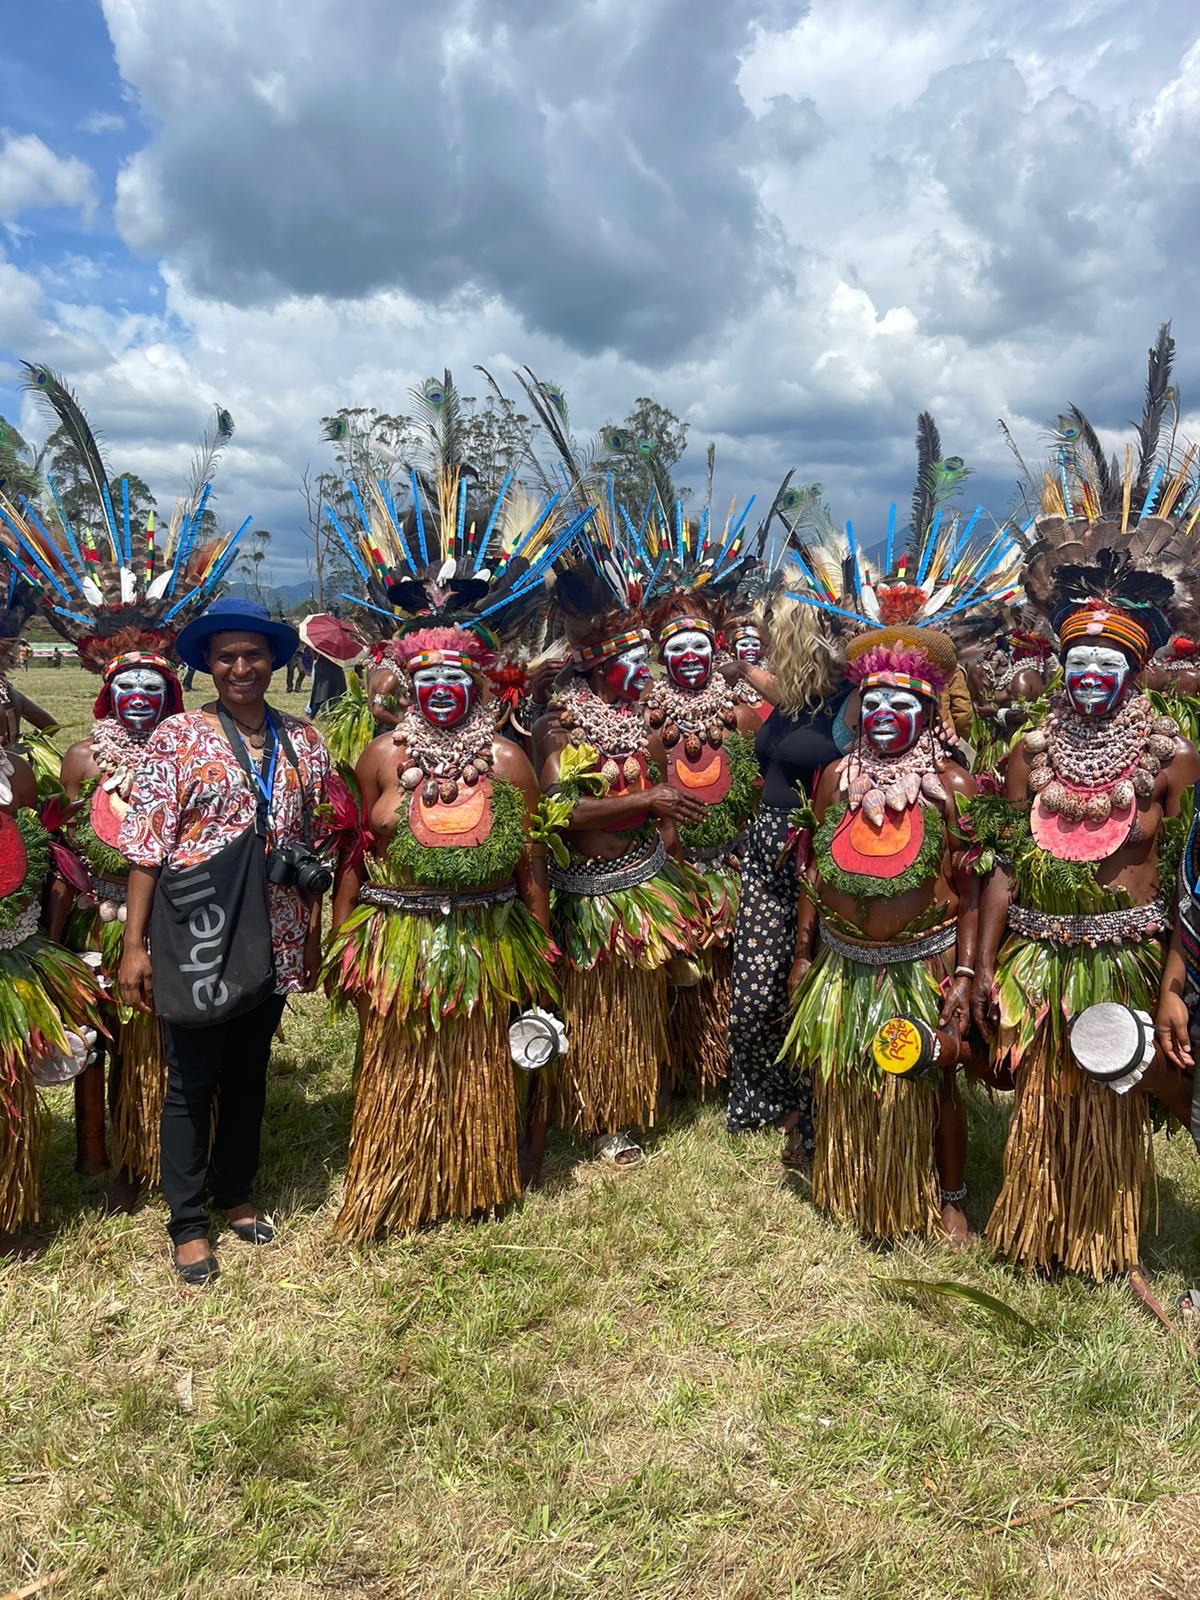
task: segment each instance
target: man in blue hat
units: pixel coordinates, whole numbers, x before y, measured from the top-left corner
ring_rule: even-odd
[[[297,632],[251,601],[229,598],[215,602],[183,629],[175,646],[184,663],[212,675],[217,698],[199,710],[166,718],[156,729],[136,778],[119,845],[131,864],[120,988],[126,1004],[158,1012],[165,1026],[168,1076],[162,1123],[161,1169],[176,1271],[188,1284],[201,1285],[217,1274],[205,1204],[206,1192],[238,1238],[258,1246],[274,1238],[274,1225],[250,1200],[257,1169],[270,1047],[288,995],[315,987],[320,958],[320,904],[333,876],[312,841],[312,816],[325,798],[331,762],[318,730],[270,706],[266,698],[273,671],[291,659],[299,644]],[[209,1151],[214,1096],[219,1109]]]

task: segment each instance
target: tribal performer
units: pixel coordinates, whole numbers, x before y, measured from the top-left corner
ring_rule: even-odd
[[[217,460],[234,431],[230,414],[219,407],[193,461],[187,493],[175,508],[162,552],[156,552],[152,514],[144,529],[131,527],[123,481],[110,481],[87,419],[64,384],[44,368],[31,368],[31,386],[50,406],[57,421],[69,429],[89,467],[105,526],[76,533],[63,524],[61,538],[50,539],[30,521],[23,527],[23,544],[36,559],[29,576],[40,580],[42,611],[53,628],[74,645],[82,666],[102,679],[90,734],[67,749],[60,780],[74,814],[66,829],[91,881],[83,894],[59,876],[52,891],[51,932],[79,951],[98,951],[101,970],[113,993],[123,948],[128,862],[117,845],[133,782],[151,736],[164,718],[184,711],[184,697],[172,654],[175,636],[215,596],[236,550],[239,536],[201,532]],[[76,1080],[78,1170],[96,1174],[111,1164],[117,1178],[107,1193],[108,1204],[125,1210],[158,1181],[160,1122],[166,1075],[161,1026],[155,1017],[118,1004],[109,1024],[108,1151],[104,1147],[104,1081],[101,1061]]]
[[[704,934],[700,879],[678,861],[680,829],[701,825],[707,812],[703,800],[662,780],[669,761],[661,736],[648,728],[642,698],[649,685],[650,634],[643,619],[644,579],[638,560],[612,542],[610,523],[600,511],[584,535],[585,558],[559,574],[555,595],[571,647],[575,678],[534,728],[535,763],[544,793],[571,806],[566,838],[571,858],[565,866],[552,866],[552,929],[562,956],[562,987],[571,1049],[551,1086],[550,1113],[554,1125],[596,1141],[599,1156],[621,1168],[640,1163],[643,1152],[627,1131],[654,1124],[663,1070],[667,1067],[667,965],[675,956],[686,956]]]
[[[374,563],[373,581],[398,614],[399,628],[389,647],[406,707],[395,728],[371,742],[357,767],[366,830],[360,848],[343,860],[335,893],[334,930],[324,970],[335,1004],[357,1003],[362,1034],[345,1194],[333,1229],[340,1238],[361,1244],[384,1230],[411,1230],[446,1218],[490,1215],[519,1195],[518,1101],[508,1046],[510,1010],[555,999],[544,850],[534,837],[540,794],[528,757],[497,730],[486,678],[499,642],[489,628],[545,595],[543,580],[580,524],[557,525],[544,511],[518,526],[510,522],[500,497],[487,518],[469,512],[467,479],[453,459],[420,478],[410,476],[411,506],[401,519],[389,489],[371,493],[369,519],[354,538],[341,529],[355,560]]]
[[[18,534],[24,536],[30,511],[29,502],[22,495],[20,508],[0,494],[0,539],[10,536],[7,541],[13,553],[3,604],[0,608],[0,748],[28,756],[38,779],[57,777],[59,757],[48,737],[57,729],[54,717],[14,688],[10,675],[17,662],[23,628],[36,609],[36,590],[22,580],[28,559],[16,541]],[[28,724],[32,734],[21,725]]]
[[[36,815],[37,791],[32,771],[24,760],[0,752],[0,1254],[21,1246],[20,1234],[39,1219],[40,1173],[45,1142],[38,1100],[38,1083],[59,1083],[77,1076],[95,1043],[102,997],[91,971],[81,960],[41,933],[42,899],[52,860],[52,841]]]
[[[1012,541],[978,537],[949,517],[931,520],[910,545],[908,566],[921,580],[874,585],[851,548],[852,590],[862,617],[886,620],[848,640],[849,680],[859,689],[860,715],[854,748],[824,772],[812,808],[799,819],[813,831],[793,967],[794,1013],[783,1053],[799,1072],[812,1074],[816,1131],[813,1184],[816,1203],[870,1237],[887,1240],[941,1231],[958,1243],[970,1236],[964,1209],[966,1137],[953,1064],[931,1079],[883,1073],[873,1057],[872,1041],[883,1024],[902,1015],[962,1037],[967,1032],[977,930],[979,889],[964,861],[957,812],[974,795],[974,784],[943,732],[941,698],[958,665],[953,640],[931,623],[978,598],[984,604],[1006,583],[1016,548]],[[846,616],[812,585],[798,597]],[[885,610],[897,609],[907,621],[888,624]],[[801,544],[802,571],[817,570]]]
[[[999,1058],[1016,1076],[1016,1095],[1004,1159],[1004,1180],[987,1229],[991,1242],[1013,1260],[1038,1269],[1060,1266],[1098,1280],[1137,1267],[1142,1209],[1152,1161],[1148,1108],[1142,1094],[1118,1094],[1082,1075],[1068,1051],[1069,1017],[1100,1001],[1154,1011],[1186,800],[1200,772],[1200,759],[1172,720],[1157,716],[1141,688],[1140,675],[1153,650],[1165,641],[1173,586],[1164,569],[1195,567],[1190,533],[1170,521],[1187,473],[1154,465],[1167,393],[1164,330],[1151,357],[1150,384],[1137,455],[1127,449],[1124,475],[1112,472],[1103,453],[1085,444],[1063,455],[1043,486],[1043,510],[1023,574],[1028,595],[1053,620],[1065,682],[1042,724],[1024,736],[1009,758],[1005,802],[978,800],[973,808],[974,832],[985,863],[994,857],[995,870],[984,895],[974,1007],[978,1021],[996,1029]]]
[[[666,751],[665,779],[672,788],[704,805],[703,820],[679,828],[684,858],[702,879],[703,933],[692,953],[693,981],[676,987],[670,1022],[671,1060],[666,1087],[676,1092],[692,1077],[701,1096],[726,1080],[729,1068],[728,1022],[731,993],[730,942],[737,916],[740,882],[739,851],[761,787],[753,739],[761,720],[751,707],[738,701],[734,687],[713,666],[722,614],[757,572],[757,562],[744,558],[742,529],[750,506],[735,523],[731,515],[720,535],[709,537],[707,521],[685,524],[678,507],[675,540],[655,522],[645,530],[649,553],[660,574],[643,599],[650,609],[651,628],[664,673],[646,695],[647,721]]]

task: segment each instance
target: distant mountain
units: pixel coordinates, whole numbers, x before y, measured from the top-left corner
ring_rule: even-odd
[[[302,609],[315,610],[316,604],[313,585],[306,581],[296,583],[274,586],[263,586],[262,595],[269,610],[283,609],[286,613]],[[242,581],[229,584],[228,592],[232,597],[250,599],[258,598],[252,586]]]

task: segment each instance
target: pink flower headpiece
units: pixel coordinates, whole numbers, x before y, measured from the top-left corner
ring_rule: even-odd
[[[931,656],[911,645],[896,643],[876,645],[858,655],[849,666],[847,676],[851,683],[861,687],[869,680],[874,683],[891,683],[895,686],[910,689],[921,686],[916,690],[933,698],[939,697],[948,678],[944,670]]]
[[[398,665],[411,671],[417,667],[444,664],[458,666],[480,677],[495,663],[496,654],[477,633],[472,630],[448,626],[430,626],[401,634],[391,643],[391,654]]]

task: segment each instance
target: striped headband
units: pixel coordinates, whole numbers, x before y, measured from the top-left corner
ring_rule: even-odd
[[[579,646],[571,653],[576,666],[586,671],[639,645],[649,646],[651,639],[650,633],[645,628],[631,629],[603,640],[593,645]]]
[[[860,684],[860,690],[865,690],[877,686],[887,686],[907,690],[933,700],[937,700],[938,696],[932,684],[927,680],[896,672],[877,672],[866,675]]]
[[[419,651],[403,659],[403,664],[410,672],[424,668],[440,666],[453,666],[469,672],[473,677],[479,678],[483,675],[480,663],[465,653],[446,649],[428,649]]]
[[[735,626],[732,631],[732,636],[735,640],[748,637],[761,638],[761,630],[757,623],[745,622]]]
[[[141,667],[172,676],[176,676],[176,669],[164,656],[150,652],[128,651],[113,657],[104,667],[104,676],[106,680],[123,670]]]
[[[673,636],[684,631],[702,631],[711,640],[716,637],[712,624],[705,618],[697,616],[676,616],[662,626],[659,632],[659,642],[664,643]]]
[[[1074,612],[1067,617],[1058,630],[1060,642],[1064,649],[1073,643],[1085,641],[1092,642],[1109,641],[1130,651],[1143,664],[1150,655],[1150,636],[1147,630],[1126,611],[1117,609],[1089,609]]]

